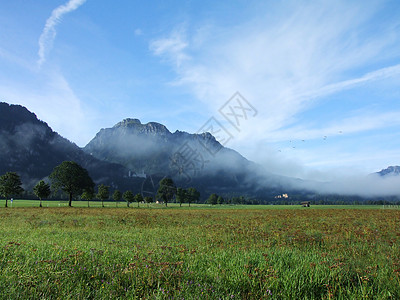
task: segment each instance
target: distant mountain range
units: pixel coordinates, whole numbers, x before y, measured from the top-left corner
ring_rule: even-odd
[[[131,189],[137,192],[154,189],[158,181],[165,176],[170,176],[181,186],[186,187],[193,186],[199,189],[204,195],[214,192],[226,195],[271,196],[285,190],[271,173],[271,178],[263,178],[259,166],[249,161],[235,151],[224,147],[209,133],[194,134],[178,131],[171,133],[164,125],[154,122],[143,124],[137,119],[126,119],[111,128],[103,129],[82,149],[53,131],[46,123],[37,119],[36,115],[22,106],[0,103],[0,174],[10,171],[15,171],[20,175],[25,186],[31,188],[39,180],[47,177],[57,165],[66,160],[73,160],[86,168],[96,184],[103,183],[122,190]]]
[[[389,167],[380,171],[375,174],[377,174],[384,177],[385,176],[396,176],[400,175],[400,166],[389,166]]]
[[[170,176],[181,186],[185,187],[194,186],[206,194],[214,192],[226,195],[231,194],[268,197],[280,192],[284,188],[277,179],[284,178],[265,173],[260,167],[246,159],[237,152],[231,149],[223,147],[210,133],[192,134],[180,131],[170,132],[164,125],[154,122],[143,124],[137,119],[125,119],[111,128],[102,129],[96,135],[83,149],[87,153],[100,160],[119,164],[128,169],[130,177],[143,177],[156,176],[157,180],[165,176]]]
[[[210,133],[192,134],[180,131],[170,132],[164,125],[153,122],[143,124],[137,119],[125,119],[111,128],[101,129],[91,141],[82,149],[53,131],[46,123],[37,119],[36,115],[22,106],[0,103],[0,174],[10,171],[15,171],[20,175],[25,186],[30,189],[41,179],[46,178],[58,164],[66,160],[75,161],[87,169],[96,184],[103,183],[123,191],[129,189],[135,192],[154,193],[159,180],[166,176],[172,177],[179,186],[185,187],[194,186],[206,197],[211,193],[217,193],[224,196],[235,196],[244,195],[252,198],[272,200],[284,193],[297,194],[300,198],[310,192],[293,188],[304,183],[302,180],[275,175],[268,172],[258,165],[248,160],[234,150],[222,146]],[[382,177],[391,174],[400,174],[400,167],[394,166],[378,172]]]

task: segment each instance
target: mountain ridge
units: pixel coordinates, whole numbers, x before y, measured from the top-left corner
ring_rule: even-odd
[[[140,192],[148,179],[156,182],[164,176],[172,176],[180,186],[195,186],[205,195],[213,192],[217,192],[234,195],[250,195],[254,185],[249,177],[249,167],[254,165],[234,150],[225,148],[209,133],[192,134],[177,130],[173,134],[162,124],[155,122],[143,124],[137,119],[127,118],[116,124],[111,128],[102,128],[93,139],[101,146],[107,145],[104,157],[98,157],[89,147],[90,142],[83,148],[64,138],[50,128],[47,123],[38,119],[36,115],[23,106],[0,102],[0,173],[15,171],[20,175],[25,187],[31,189],[38,181],[47,177],[57,165],[66,160],[73,160],[86,168],[96,184],[103,183],[122,190],[131,189],[136,192]],[[136,136],[134,140],[126,139],[123,133],[121,140],[126,142],[128,147],[131,143],[136,146],[133,158],[130,151],[126,152],[127,161],[112,160],[115,145],[109,137],[121,137],[121,132],[127,134]],[[194,162],[201,163],[194,168],[178,166],[183,156],[189,148],[196,156]],[[128,162],[135,163],[132,167],[126,168]]]
[[[374,173],[383,177],[388,176],[396,176],[400,175],[400,166],[388,166],[387,168],[381,170],[381,171]]]
[[[238,172],[238,165],[243,169],[249,168],[250,162],[234,150],[223,147],[209,132],[192,134],[177,130],[172,134],[165,125],[154,122],[143,124],[137,119],[127,118],[110,128],[102,128],[82,150],[101,160],[121,164],[133,173],[162,174],[173,177],[181,183],[194,180],[208,176],[216,176],[224,172],[224,178],[216,179],[220,183],[228,178],[241,177],[243,172]],[[237,185],[236,181],[233,185]]]
[[[64,138],[50,128],[47,123],[38,119],[36,115],[21,105],[10,105],[0,101],[0,114],[2,122],[0,122],[0,174],[10,171],[14,171],[19,173],[27,186],[32,186],[39,180],[47,177],[52,171],[55,166],[66,160],[73,160],[80,164],[87,169],[96,183],[106,183],[110,185],[114,184],[114,180],[123,176],[123,173],[127,172],[124,167],[116,164],[112,164],[98,160],[88,155],[74,143]]]
[[[155,122],[141,123],[140,119],[130,118],[123,119],[110,128],[102,128],[86,146],[81,148],[52,130],[47,123],[38,119],[36,115],[21,105],[11,105],[0,101],[0,174],[10,171],[18,172],[26,186],[31,187],[39,180],[47,177],[57,165],[66,160],[73,160],[86,168],[96,184],[103,183],[109,185],[113,189],[131,189],[135,192],[142,192],[147,182],[157,183],[160,179],[166,176],[172,177],[180,187],[195,186],[204,196],[214,192],[228,197],[243,195],[253,198],[273,200],[276,195],[287,193],[304,197],[317,193],[319,183],[315,182],[310,183],[300,179],[276,175],[268,172],[255,163],[248,160],[235,150],[223,147],[210,133],[189,133],[177,130],[172,134],[165,125]],[[400,175],[400,166],[390,166],[376,173],[382,176]]]

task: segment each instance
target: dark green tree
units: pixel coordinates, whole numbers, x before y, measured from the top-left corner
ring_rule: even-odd
[[[232,197],[231,200],[231,204],[239,204],[239,197]]]
[[[164,178],[160,181],[159,186],[157,193],[157,198],[162,200],[165,204],[166,207],[167,205],[167,204],[174,196],[176,192],[176,187],[172,179],[170,178]]]
[[[109,198],[109,186],[103,185],[105,184],[100,184],[98,187],[98,192],[96,196],[96,197],[102,201],[102,207],[104,207],[104,200],[108,200]]]
[[[122,196],[121,192],[119,190],[115,190],[112,196],[113,200],[116,202],[116,206],[117,206],[119,201],[121,200]]]
[[[188,201],[189,195],[187,190],[182,188],[177,188],[176,195],[176,199],[180,206],[181,207],[184,202]]]
[[[200,193],[196,188],[192,187],[191,186],[188,190],[188,195],[187,200],[188,198],[189,208],[191,203],[195,203],[199,201],[200,197]]]
[[[216,205],[218,201],[218,195],[214,193],[212,194],[211,194],[207,200],[207,203],[212,205]]]
[[[17,196],[23,192],[24,191],[22,187],[21,186],[22,184],[20,178],[18,174],[14,172],[7,172],[7,173],[1,176],[0,177],[0,195],[2,195],[6,200],[5,207],[8,207],[8,198],[12,196]]]
[[[93,200],[95,198],[95,194],[93,189],[85,189],[82,194],[81,197],[81,199],[86,200],[88,205],[89,208],[89,201]]]
[[[134,196],[136,202],[137,202],[139,208],[139,203],[143,201],[144,200],[142,195],[139,193]]]
[[[224,200],[222,196],[218,196],[217,200],[217,204],[222,205],[224,202]]]
[[[38,182],[33,189],[34,194],[40,199],[40,203],[39,207],[42,207],[42,200],[43,198],[47,198],[50,196],[51,192],[50,185],[49,185],[42,180]]]
[[[72,207],[72,198],[77,195],[81,194],[86,189],[93,189],[95,184],[89,175],[88,171],[75,162],[71,161],[63,161],[60,165],[56,166],[52,172],[49,177],[51,179],[53,188],[57,190],[60,189],[69,195],[69,206]]]
[[[129,207],[129,204],[133,202],[135,199],[134,195],[133,195],[132,191],[129,190],[125,192],[124,193],[122,197],[127,203],[127,207]]]
[[[147,203],[147,207],[149,207],[149,203],[152,203],[153,201],[153,197],[149,196],[145,196],[147,197],[144,197],[144,201]]]

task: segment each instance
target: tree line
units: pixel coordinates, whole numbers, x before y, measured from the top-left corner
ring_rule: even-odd
[[[65,161],[55,167],[49,177],[50,183],[46,183],[44,180],[40,180],[33,188],[33,192],[40,200],[39,206],[42,207],[42,199],[48,198],[51,194],[52,190],[57,191],[61,190],[68,195],[68,205],[72,207],[72,200],[79,195],[82,200],[87,201],[89,206],[89,202],[96,198],[102,201],[102,207],[104,207],[104,202],[110,198],[110,187],[103,184],[98,185],[97,194],[95,191],[95,184],[89,175],[87,170],[75,162],[71,161]],[[162,201],[166,206],[175,197],[180,204],[185,203],[190,203],[198,202],[200,198],[200,193],[193,187],[186,189],[177,187],[171,178],[166,177],[161,180],[155,197],[147,196],[143,197],[140,193],[134,195],[132,191],[128,190],[123,193],[117,189],[113,191],[112,198],[117,204],[123,198],[129,208],[131,203],[137,202],[138,206],[142,201],[148,204],[158,200]],[[16,172],[8,172],[0,177],[0,195],[6,198],[5,207],[8,207],[8,200],[19,195],[24,191],[20,177]]]

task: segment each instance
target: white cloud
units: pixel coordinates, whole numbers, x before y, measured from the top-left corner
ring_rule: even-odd
[[[134,34],[137,36],[139,36],[143,35],[143,31],[139,28],[138,28],[134,30]]]
[[[189,59],[189,55],[186,54],[185,51],[188,45],[185,35],[185,31],[182,27],[175,30],[171,33],[169,37],[165,38],[161,38],[153,41],[150,44],[150,49],[155,55],[162,56],[173,63],[177,68],[180,68],[183,62],[187,61]]]
[[[380,196],[398,196],[400,195],[398,187],[400,184],[400,176],[390,176],[382,177],[376,174],[371,174],[368,176],[344,176],[340,179],[325,183],[309,182],[303,184],[302,186],[320,193],[353,195],[358,195],[367,197]]]
[[[176,84],[190,88],[196,98],[206,104],[210,112],[219,118],[218,109],[236,91],[240,91],[259,112],[256,118],[245,123],[230,146],[242,152],[247,146],[270,141],[274,142],[298,137],[303,138],[316,139],[328,134],[337,135],[340,130],[345,134],[353,134],[400,124],[398,112],[387,111],[387,107],[382,107],[379,112],[366,110],[357,111],[354,116],[347,111],[333,119],[322,120],[316,124],[312,123],[297,125],[297,118],[330,95],[364,85],[373,86],[377,81],[400,76],[400,64],[395,60],[387,59],[393,54],[400,44],[395,26],[384,26],[374,20],[376,13],[385,6],[376,0],[368,3],[341,1],[325,1],[321,3],[301,1],[293,1],[283,7],[274,7],[268,12],[258,12],[258,19],[240,23],[231,28],[222,28],[206,25],[208,34],[197,37],[198,28],[190,35],[188,30],[173,30],[169,36],[153,41],[150,48],[154,53],[172,63],[177,75]],[[299,165],[303,163],[299,157],[297,161]],[[248,158],[256,159],[257,155]]]
[[[358,115],[345,118],[338,117],[337,119],[331,121],[330,123],[324,124],[320,127],[308,127],[307,124],[294,126],[287,129],[279,129],[275,131],[269,132],[268,136],[265,140],[269,142],[277,142],[291,140],[307,140],[320,139],[325,136],[329,138],[336,136],[348,135],[394,126],[400,126],[400,111],[395,111],[379,113],[372,111],[366,111]]]
[[[355,78],[336,83],[330,84],[321,88],[321,89],[308,94],[301,96],[309,99],[314,98],[323,97],[327,95],[341,91],[346,89],[350,89],[361,84],[393,77],[400,75],[400,63],[392,66],[383,68],[367,73],[359,78]]]
[[[63,16],[68,13],[75,10],[87,1],[85,0],[69,0],[65,5],[61,5],[52,11],[51,16],[47,20],[39,39],[39,46],[38,57],[39,55],[38,63],[39,67],[45,62],[46,56],[50,50],[53,44],[54,40],[56,36],[56,27],[59,22],[61,22]]]
[[[203,42],[199,43],[196,35],[190,37],[184,29],[173,30],[169,36],[153,41],[150,46],[153,53],[172,62],[177,73],[177,84],[189,86],[196,96],[215,111],[238,89],[261,113],[265,127],[274,130],[288,125],[295,115],[307,108],[315,99],[357,85],[390,76],[398,76],[400,65],[380,69],[355,78],[348,79],[349,73],[363,66],[367,66],[385,49],[391,46],[392,41],[383,36],[364,38],[361,33],[365,22],[373,16],[376,6],[362,7],[338,1],[321,4],[308,4],[300,3],[295,5],[281,16],[271,21],[273,12],[256,21],[241,24],[231,29],[213,27],[213,35],[200,38]]]

